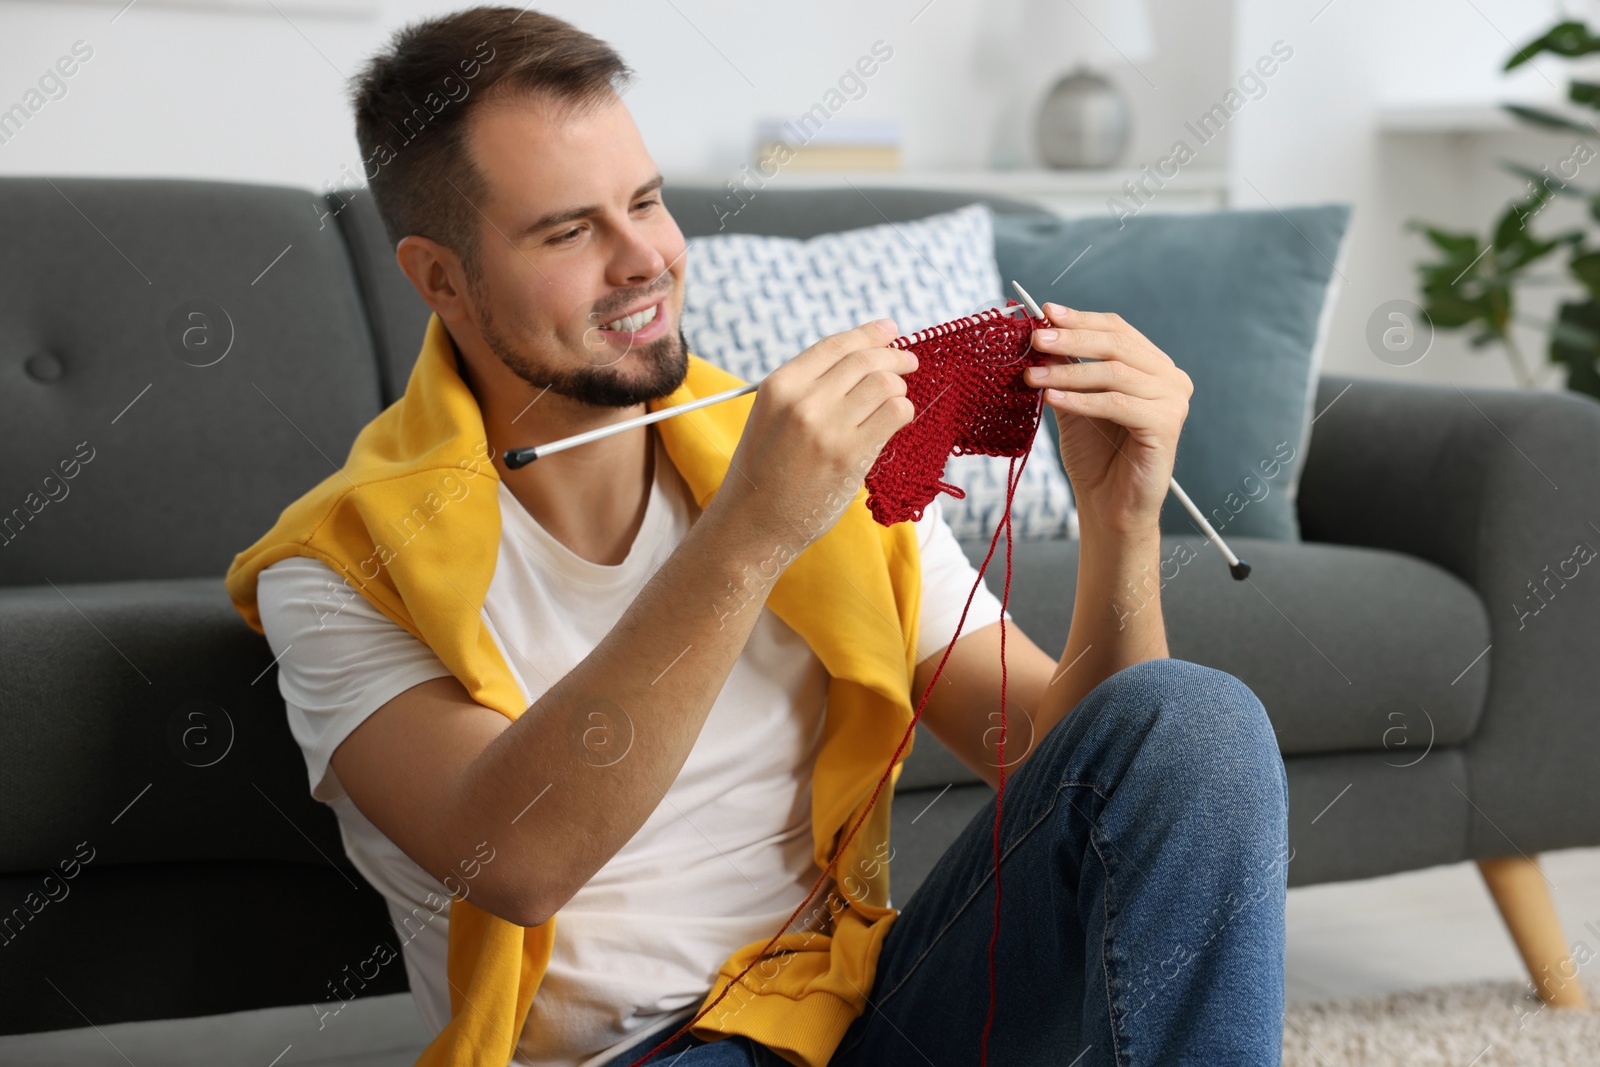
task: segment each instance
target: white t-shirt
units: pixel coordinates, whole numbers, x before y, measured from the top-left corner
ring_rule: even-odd
[[[553,954],[511,1062],[516,1065],[602,1064],[650,1034],[680,1025],[703,999],[723,961],[742,945],[771,936],[813,885],[810,782],[826,704],[828,675],[799,634],[764,605],[750,638],[717,698],[680,773],[644,826],[558,911]],[[373,711],[415,684],[451,673],[428,647],[352,592],[329,567],[310,557],[289,557],[262,570],[257,598],[294,737],[302,748],[313,796],[334,808],[350,862],[386,897],[420,1015],[434,1034],[451,1019],[446,969],[450,891],[390,841],[353,805],[328,763],[333,750]],[[497,562],[482,613],[529,705],[594,650],[685,536],[700,508],[654,433],[655,477],[641,527],[623,563],[605,566],[581,559],[542,528],[502,483],[496,483],[503,523]],[[917,524],[922,580],[917,662],[945,649],[976,577],[935,500]],[[963,634],[999,620],[1000,604],[984,583],[973,598]],[[620,758],[628,729],[618,720],[594,748],[602,761]],[[537,815],[536,788],[530,787],[528,816]]]

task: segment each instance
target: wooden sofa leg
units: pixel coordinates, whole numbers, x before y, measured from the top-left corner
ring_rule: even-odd
[[[1553,1006],[1587,1008],[1587,1001],[1569,953],[1562,927],[1537,859],[1517,856],[1477,860],[1478,868],[1520,953],[1541,1000]]]

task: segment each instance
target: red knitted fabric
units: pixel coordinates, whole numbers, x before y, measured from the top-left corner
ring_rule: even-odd
[[[1003,528],[1006,534],[1006,573],[1001,616],[1008,606],[1012,567],[1011,504],[1042,416],[1043,392],[1024,384],[1020,376],[1028,366],[1044,364],[1048,357],[1031,347],[1032,330],[1051,326],[1050,322],[993,309],[890,341],[890,347],[909,348],[918,355],[919,367],[905,378],[916,415],[890,439],[866,478],[869,511],[881,525],[918,518],[940,490],[962,499],[965,492],[940,480],[950,454],[981,454],[1009,457],[1006,505],[953,634],[898,745],[860,816],[844,835],[812,888],[758,955],[715,997],[679,1028],[627,1066],[638,1067],[694,1026],[744,980],[823,888],[841,856],[874,807],[911,740],[918,721],[958,638]],[[997,743],[998,785],[993,836],[996,893],[988,958],[988,1009],[980,1046],[980,1064],[987,1064],[987,1049],[996,1003],[994,956],[1000,921],[1001,817],[1005,786],[1006,697],[1005,620],[1001,619],[1000,729]]]
[[[1021,377],[1026,367],[1046,363],[1047,356],[1031,347],[1031,332],[1050,323],[993,309],[891,341],[888,346],[911,349],[920,360],[917,369],[904,378],[916,413],[912,421],[892,436],[864,480],[870,494],[866,505],[881,525],[921,518],[924,509],[941,490],[961,500],[964,491],[941,480],[951,454],[978,454],[1015,457],[1026,454],[1035,439],[1043,404],[1042,392],[1025,384]]]

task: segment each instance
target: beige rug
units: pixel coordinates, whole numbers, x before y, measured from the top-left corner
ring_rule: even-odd
[[[1420,991],[1291,1005],[1286,1013],[1283,1067],[1522,1067],[1593,1067],[1600,1064],[1600,1008],[1584,1012],[1546,1007],[1532,993],[1528,983],[1486,982],[1436,987]],[[1591,1005],[1600,1005],[1600,985],[1590,976],[1580,976]]]

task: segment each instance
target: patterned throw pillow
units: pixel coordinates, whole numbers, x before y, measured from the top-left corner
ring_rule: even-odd
[[[914,221],[872,226],[808,239],[721,233],[689,239],[683,330],[691,352],[747,381],[756,381],[825,336],[883,317],[892,318],[903,336],[1001,302],[1002,283],[995,263],[992,216],[986,204],[975,205]],[[1046,416],[1013,501],[1012,524],[1016,540],[1075,537],[1076,519],[1069,485],[1050,437],[1054,423]],[[976,455],[950,457],[943,479],[967,492],[964,500],[940,495],[944,514],[957,538],[989,538],[1001,518],[1009,459]]]

